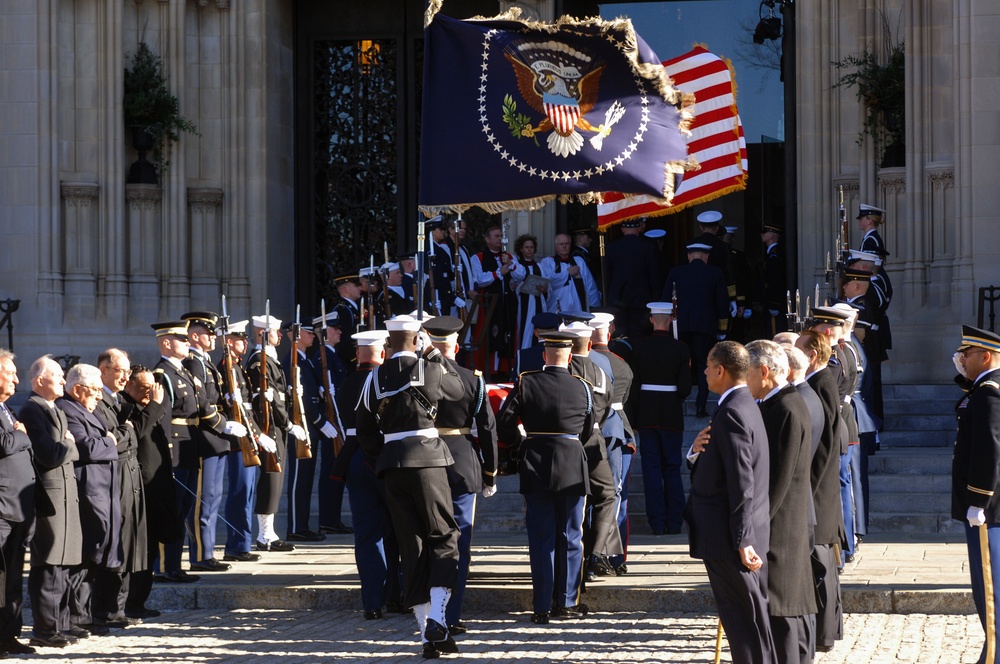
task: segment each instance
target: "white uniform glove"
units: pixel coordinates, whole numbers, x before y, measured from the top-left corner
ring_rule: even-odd
[[[224,435],[230,435],[239,438],[246,436],[248,432],[246,426],[239,422],[233,421],[227,421],[224,427],[223,432]]]
[[[718,341],[722,341],[726,339],[726,334],[722,333],[721,334],[717,334],[716,337]]]
[[[461,309],[465,308],[466,304],[465,300],[459,297],[455,297],[454,304],[456,308]]]
[[[277,446],[275,441],[270,437],[264,434],[260,434],[257,440],[258,445],[264,450],[269,453],[275,453],[277,450]]]
[[[963,366],[960,361],[961,353],[955,352],[952,357],[953,363],[958,373],[964,377],[965,377],[965,370]]]
[[[297,385],[295,389],[297,396],[302,397],[304,393],[304,389],[301,383]]]
[[[418,334],[418,338],[417,347],[418,353],[423,352],[423,350],[431,346],[431,341],[429,335],[422,328]]]
[[[735,318],[736,316],[738,307],[735,301],[731,301],[730,304],[730,317]]]
[[[273,388],[269,387],[265,392],[265,398],[268,402],[272,402],[274,398],[274,393]]]
[[[306,432],[300,425],[292,424],[290,428],[289,433],[296,439],[301,441],[306,439]]]
[[[338,433],[336,427],[330,422],[328,421],[324,423],[321,429],[321,433],[330,439],[337,437]]]
[[[745,308],[743,313],[743,317],[745,320],[749,320],[751,318],[752,314],[752,313],[751,309],[747,308]]]
[[[484,498],[488,498],[492,496],[496,493],[498,489],[496,485],[491,486],[484,486],[483,489],[482,494]]]
[[[985,516],[984,509],[970,506],[967,511],[967,515],[966,517],[971,527],[975,527],[980,526],[985,524]]]

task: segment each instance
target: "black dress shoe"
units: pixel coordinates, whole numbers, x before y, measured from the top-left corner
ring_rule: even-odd
[[[48,636],[36,635],[31,637],[30,642],[31,646],[47,647],[52,647],[61,648],[70,645],[70,641],[58,633],[56,633]],[[8,650],[8,652],[13,654],[18,651]],[[30,646],[23,646],[28,649]],[[30,652],[34,652],[33,648]]]
[[[606,555],[595,555],[587,564],[586,570],[588,573],[592,573],[598,576],[614,576],[615,572]]]
[[[230,553],[225,554],[223,560],[229,562],[256,562],[261,559],[261,555],[248,552],[241,552],[243,553],[229,554]]]
[[[627,574],[628,569],[627,564],[623,563],[614,569],[617,576],[622,576]]]
[[[848,563],[852,563],[855,561],[855,557],[853,554],[849,554],[845,556],[845,564]]]
[[[449,637],[447,626],[440,623],[434,619],[428,618],[426,624],[423,636],[428,641],[434,643],[441,642]]]
[[[579,604],[571,607],[557,607],[552,610],[551,617],[554,620],[571,620],[583,618],[588,612],[588,608],[583,604]]]
[[[121,618],[113,619],[106,621],[105,625],[110,628],[117,628],[115,629],[125,628],[137,625],[142,624],[142,619],[138,618],[125,616]]]
[[[128,617],[145,619],[158,617],[162,614],[158,610],[142,607],[138,609],[126,609],[125,613]]]
[[[90,623],[86,624],[75,625],[75,627],[87,630],[93,635],[98,636],[106,636],[110,634],[110,628],[103,624]]]
[[[412,608],[403,606],[400,602],[386,602],[386,613],[407,614],[412,614]]]
[[[428,642],[429,643],[423,643],[422,650],[422,656],[426,659],[432,659],[440,657],[440,653],[434,646],[434,645]]]
[[[79,642],[79,638],[67,633],[61,632],[60,631],[59,636],[65,640],[71,645]]]
[[[71,627],[60,632],[64,636],[71,636],[76,638],[77,640],[89,638],[91,634],[89,630],[76,626],[71,626]]]
[[[287,537],[287,541],[312,542],[324,541],[326,539],[325,535],[308,530],[295,533],[290,533]]]
[[[458,635],[466,634],[468,631],[467,625],[461,622],[456,623],[448,626],[448,631],[451,636]]]
[[[203,561],[191,563],[190,566],[192,570],[207,572],[222,572],[230,570],[232,566],[230,564],[221,562],[214,558],[211,558]]]
[[[0,642],[0,650],[9,654],[32,654],[36,652],[34,648],[28,645],[22,643],[13,637]]]
[[[255,545],[258,551],[263,551],[289,552],[295,550],[295,546],[293,544],[280,540],[275,540],[268,543],[258,541]]]
[[[458,652],[457,644],[451,636],[448,636],[445,640],[433,643],[434,648],[441,654],[454,654]]]
[[[200,580],[200,576],[196,575],[190,574],[183,570],[177,570],[168,572],[162,575],[154,575],[154,580],[162,582],[183,583],[191,583]]]
[[[320,533],[335,534],[353,534],[354,530],[353,528],[341,522],[339,522],[331,526],[321,525],[319,528]]]
[[[364,610],[364,618],[367,620],[374,620],[381,619],[383,616],[380,608],[373,610]]]
[[[592,583],[598,581],[597,575],[593,572],[588,570],[584,574],[584,583]]]
[[[539,613],[533,613],[530,619],[532,623],[541,625],[548,624],[550,617],[548,612],[543,612]]]

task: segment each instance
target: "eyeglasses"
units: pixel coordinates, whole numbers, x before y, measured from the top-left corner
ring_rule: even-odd
[[[986,352],[986,349],[975,347],[969,348],[959,351],[962,356],[967,358],[971,353],[978,352]]]
[[[93,393],[97,393],[103,390],[103,386],[94,386],[80,385],[80,387],[82,387],[87,390]]]

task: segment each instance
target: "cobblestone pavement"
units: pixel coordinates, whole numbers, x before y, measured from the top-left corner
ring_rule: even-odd
[[[163,616],[127,630],[114,630],[111,636],[91,638],[64,649],[41,649],[28,660],[51,662],[215,662],[229,664],[248,662],[421,662],[413,617],[395,615],[380,621],[365,621],[357,611],[224,610],[167,611]],[[511,664],[560,661],[587,664],[593,662],[712,663],[716,629],[715,616],[698,614],[626,613],[595,614],[582,621],[530,625],[525,614],[479,612],[466,616],[470,632],[458,638],[461,652],[440,661],[501,662]],[[982,631],[974,615],[922,615],[852,614],[845,621],[845,638],[830,652],[817,656],[818,664],[886,664],[890,663],[955,664],[975,662],[982,646]],[[722,662],[730,661],[724,648]]]

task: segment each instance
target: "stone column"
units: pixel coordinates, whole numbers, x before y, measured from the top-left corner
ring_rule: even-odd
[[[125,195],[127,207],[129,295],[128,295],[130,323],[135,324],[155,322],[170,315],[166,310],[161,311],[160,284],[162,275],[162,256],[166,254],[165,246],[169,243],[169,238],[164,235],[161,210],[162,190],[158,185],[144,184],[130,184],[125,186]]]
[[[96,245],[98,233],[99,203],[100,185],[90,182],[62,182],[61,189],[63,226],[62,230],[63,250],[65,261],[64,286],[64,312],[68,320],[94,320],[96,311]]]
[[[195,307],[211,310],[220,299],[220,285],[225,266],[222,261],[221,205],[223,198],[222,189],[202,188],[189,188],[187,194],[190,235],[191,299]]]

